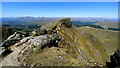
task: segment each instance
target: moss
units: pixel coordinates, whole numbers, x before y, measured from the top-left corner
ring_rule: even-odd
[[[11,47],[6,48],[9,50],[11,50]]]
[[[42,48],[41,50],[41,47],[37,47],[33,52],[33,53],[37,53],[41,52]]]
[[[32,37],[36,37],[41,35],[38,33],[36,33],[32,35]]]

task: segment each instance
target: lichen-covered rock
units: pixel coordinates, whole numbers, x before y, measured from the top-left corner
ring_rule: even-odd
[[[33,36],[35,34],[43,35],[48,33],[47,32],[46,29],[41,29],[39,28],[33,31],[32,32]]]
[[[32,36],[34,37],[42,35],[47,34],[47,30],[45,29],[39,29],[41,28],[37,29],[33,31],[32,32]]]
[[[47,31],[44,29],[40,29],[35,32],[39,33],[41,35],[47,34]]]
[[[51,44],[57,40],[60,41],[61,40],[61,36],[58,34],[55,34],[51,35],[43,35],[36,37],[33,39],[32,40],[31,44],[35,45],[33,46],[37,46],[41,45],[42,48],[43,46],[49,44],[47,43],[51,43]]]
[[[15,32],[14,34],[8,37],[8,39],[3,42],[0,46],[7,48],[8,47],[15,44],[15,43],[20,42],[18,41],[25,37],[23,34]]]
[[[65,19],[61,19],[59,22],[63,23],[61,24],[69,28],[73,27],[72,26],[72,23],[70,19],[68,18],[63,18]]]

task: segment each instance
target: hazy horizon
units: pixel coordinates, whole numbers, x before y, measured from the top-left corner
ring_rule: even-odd
[[[112,18],[108,17],[104,17],[94,16],[77,16],[79,17],[75,16],[77,17],[73,16],[75,17],[70,16],[72,17],[64,16],[63,17],[57,16],[48,16],[48,18],[103,18],[114,19],[118,19],[118,17],[110,17]],[[35,17],[33,18],[46,17],[47,19],[47,16],[25,16],[13,17],[10,16],[6,17],[0,17],[1,18],[14,18],[27,17]]]
[[[28,16],[37,17],[95,17],[110,18],[118,18],[118,2],[3,2],[2,5],[2,17],[24,17]]]

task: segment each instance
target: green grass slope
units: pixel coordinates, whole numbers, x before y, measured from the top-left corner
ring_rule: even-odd
[[[99,23],[95,23],[95,25],[99,25],[104,28],[118,28],[118,22],[101,22]]]
[[[89,27],[85,26],[87,27],[79,27],[79,30],[89,33],[97,37],[99,41],[100,39],[101,42],[103,47],[104,47],[107,54],[112,55],[114,52],[118,47],[118,40],[119,42],[118,37],[118,31],[114,31],[101,29],[91,28],[93,27]]]

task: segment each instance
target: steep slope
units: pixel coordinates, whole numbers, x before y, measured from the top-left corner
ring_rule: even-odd
[[[111,55],[115,52],[118,47],[119,42],[118,44],[119,39],[118,41],[119,36],[118,35],[118,31],[114,31],[101,29],[98,29],[86,26],[87,27],[79,27],[79,30],[89,33],[95,36],[102,42],[102,45],[105,49],[107,54],[108,53],[110,55]]]
[[[2,28],[2,42],[5,40],[16,31],[12,29],[6,27],[0,27],[1,28]]]
[[[113,68],[117,67],[115,68],[120,67],[120,49],[117,49],[114,54],[110,56],[110,58],[111,62],[108,62],[106,63],[107,67],[112,68]]]
[[[0,27],[2,30],[2,42],[7,39],[10,35],[14,34],[14,32],[19,32],[23,34],[25,34],[25,32],[18,31],[7,27],[2,27],[4,26]]]
[[[97,38],[90,34],[86,33],[84,33],[80,31],[74,26],[69,18],[65,18],[65,19],[58,20],[53,22],[53,25],[50,26],[46,28],[48,31],[51,30],[53,31],[51,33],[55,32],[61,36],[62,38],[62,39],[58,44],[58,48],[63,49],[67,50],[66,51],[66,53],[69,53],[67,54],[71,56],[67,58],[70,58],[70,61],[75,61],[73,62],[74,64],[72,65],[79,65],[77,66],[82,65],[82,66],[87,65],[97,65],[98,62],[98,65],[105,65],[105,62],[108,61],[109,61],[108,53],[107,55],[104,48],[102,45],[102,44]],[[61,61],[62,62],[57,65],[61,64],[65,64]],[[31,60],[31,59],[34,60],[34,58],[28,58]],[[52,62],[58,62],[53,60],[52,60]],[[70,63],[73,63],[71,62],[67,61]],[[31,64],[33,62],[29,63]],[[41,60],[40,58],[39,61]],[[40,64],[43,65],[45,64]],[[49,31],[48,33],[50,33]],[[52,57],[54,57],[53,55]],[[46,62],[45,60],[44,62]],[[83,63],[80,63],[81,62]]]
[[[64,48],[68,49],[73,55],[77,56],[77,58],[79,57],[87,59],[94,59],[95,62],[100,62],[98,63],[104,64],[106,60],[107,61],[108,60],[107,57],[107,53],[106,55],[105,50],[102,45],[100,41],[95,38],[94,36],[87,33],[84,33],[82,36],[82,32],[80,35],[80,32],[73,24],[71,28],[66,27],[62,26],[61,27],[61,23],[58,23],[55,25],[57,26],[56,30],[58,31],[58,35],[59,33],[62,37],[62,40],[59,44],[58,46]],[[60,22],[63,22],[64,25],[64,22],[69,23],[73,23],[68,19],[67,18],[65,19],[60,20]]]

